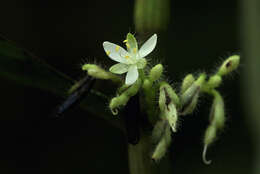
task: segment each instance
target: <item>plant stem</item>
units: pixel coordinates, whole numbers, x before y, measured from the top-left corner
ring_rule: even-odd
[[[159,173],[158,167],[155,162],[152,161],[149,155],[150,155],[151,143],[150,136],[142,132],[141,134],[140,141],[137,145],[133,145],[129,144],[128,147],[128,151],[129,155],[128,160],[129,158],[129,166],[130,174],[154,174]]]
[[[260,0],[249,0],[247,1],[241,1],[241,7],[243,7],[243,29],[244,33],[243,37],[244,40],[243,45],[245,56],[245,61],[247,66],[245,66],[244,87],[244,95],[245,99],[244,99],[246,107],[246,117],[244,117],[248,119],[248,125],[251,130],[251,135],[253,139],[254,151],[253,156],[254,154],[253,165],[253,174],[259,174],[260,170],[260,165],[259,167],[260,161],[260,119],[259,115],[260,113],[260,109],[259,104],[260,100],[259,96],[260,80],[259,76],[260,72],[259,65],[260,67],[260,58],[259,60],[260,52],[259,46],[260,44],[260,32],[259,34],[260,26],[259,16],[260,14]]]

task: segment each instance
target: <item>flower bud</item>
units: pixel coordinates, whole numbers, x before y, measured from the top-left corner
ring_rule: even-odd
[[[206,130],[204,138],[204,148],[202,156],[203,160],[205,164],[209,164],[212,162],[207,160],[206,159],[206,154],[208,146],[213,143],[216,138],[216,135],[218,130],[223,128],[225,122],[224,111],[224,102],[221,96],[216,90],[212,90],[211,93],[214,97],[214,100],[211,108],[210,119],[210,124],[208,128]]]
[[[216,132],[217,130],[215,126],[214,125],[210,125],[206,130],[204,138],[204,147],[202,157],[204,163],[206,164],[210,164],[211,162],[211,160],[207,160],[206,157],[207,149],[209,145],[213,143],[213,142],[216,138]]]
[[[142,84],[142,83],[141,79],[138,79],[135,83],[131,85],[128,89],[123,92],[123,94],[124,94],[130,97],[134,96],[139,90]]]
[[[160,85],[160,93],[163,92],[165,93],[166,97],[167,97],[171,100],[172,100],[173,103],[178,106],[180,103],[179,97],[178,96],[171,86],[167,83],[166,82],[162,82]],[[168,103],[170,102],[165,101]]]
[[[130,98],[131,97],[137,94],[140,88],[141,84],[141,80],[139,78],[137,81],[123,92],[122,93],[122,94],[116,97],[112,98],[112,100],[110,102],[109,107],[114,115],[117,115],[117,109],[121,106],[125,106]]]
[[[225,119],[224,102],[221,96],[218,92],[214,90],[214,97],[215,95],[214,99],[213,104],[211,108],[210,119],[211,124],[215,125],[217,128],[218,129],[222,129],[224,127]]]
[[[117,112],[114,112],[118,107],[126,105],[127,101],[128,103],[129,97],[127,95],[123,94],[117,97],[112,98],[110,102],[109,107],[114,115],[117,115]]]
[[[223,62],[223,63],[220,67],[217,74],[221,76],[228,74],[233,71],[237,68],[240,62],[240,56],[238,55],[234,55],[232,56],[231,56]]]
[[[176,108],[173,102],[171,102],[171,103],[167,105],[164,114],[165,112],[165,116],[168,121],[169,124],[173,132],[176,132],[177,130],[177,125],[178,117]]]
[[[167,120],[163,119],[162,119],[158,121],[157,121],[153,129],[152,134],[152,139],[153,143],[157,144],[157,142],[158,144],[160,140],[164,134],[165,130],[168,125],[168,124]]]
[[[106,71],[100,67],[94,64],[85,64],[82,66],[82,70],[85,71],[87,71],[88,75],[89,75],[95,78],[100,79],[109,80],[109,79],[115,82],[119,82],[122,80],[119,77],[111,73]]]
[[[184,115],[192,113],[195,108],[196,107],[199,96],[200,89],[203,84],[205,81],[206,76],[205,74],[201,74],[198,79],[194,82],[190,86],[181,96],[180,100],[182,105],[181,114]]]
[[[167,150],[167,149],[169,146],[171,142],[171,132],[169,126],[166,126],[164,132],[164,133],[159,142],[156,146],[154,151],[152,155],[152,160],[157,161],[158,161],[166,154]]]
[[[149,91],[150,90],[152,86],[152,82],[148,79],[144,79],[143,86],[142,86],[145,91]]]
[[[160,87],[159,102],[159,106],[161,113],[162,117],[167,120],[173,132],[176,132],[177,128],[178,114],[177,115],[176,102],[177,104],[179,103],[179,99],[177,95],[171,87],[170,85],[165,82],[163,82]]]
[[[167,104],[168,103],[170,102],[168,101],[167,100],[169,100],[169,97],[166,99],[166,95],[165,88],[161,87],[160,86],[159,101],[159,107],[161,112],[164,112],[165,108]]]
[[[206,130],[204,138],[204,144],[206,145],[210,145],[215,140],[216,136],[216,132],[217,130],[215,126],[214,125],[210,125]]]
[[[182,94],[192,85],[195,80],[195,79],[192,74],[188,74],[188,76],[187,74],[183,80],[181,88],[181,94]]]
[[[161,77],[163,71],[163,67],[162,64],[157,64],[157,65],[153,67],[150,71],[149,78],[151,81],[152,82],[156,81],[157,80]]]

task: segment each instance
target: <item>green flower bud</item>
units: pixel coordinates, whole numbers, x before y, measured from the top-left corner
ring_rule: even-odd
[[[184,104],[184,107],[182,109],[180,114],[183,115],[187,115],[192,113],[196,107],[197,103],[198,103],[199,95],[199,89],[193,96],[190,101],[186,106]]]
[[[171,132],[169,126],[166,126],[164,132],[164,133],[156,147],[152,155],[152,160],[157,161],[159,161],[166,153],[169,146],[171,142]]]
[[[162,82],[160,86],[159,103],[159,107],[161,111],[162,118],[167,120],[173,132],[176,132],[177,128],[177,124],[178,116],[176,107],[176,103],[179,104],[179,99],[177,95],[171,87],[170,85],[165,82]]]
[[[114,115],[117,115],[118,114],[117,109],[122,106],[125,106],[129,100],[132,96],[136,95],[140,88],[141,84],[142,81],[139,78],[137,81],[123,92],[122,93],[122,94],[116,97],[112,98],[112,100],[110,102],[109,107]]]
[[[140,79],[137,80],[137,81],[126,90],[122,93],[130,97],[134,96],[139,90],[142,84],[142,80]]]
[[[224,102],[221,96],[216,90],[212,90],[211,93],[214,97],[214,100],[211,108],[210,119],[210,125],[206,130],[204,138],[204,148],[202,156],[203,160],[205,164],[209,164],[212,162],[206,160],[206,154],[208,146],[213,143],[216,138],[216,135],[218,130],[223,128],[224,126],[225,121],[224,106]]]
[[[111,80],[118,83],[119,82],[121,82],[121,79],[117,76],[111,73],[106,71],[100,67],[94,64],[85,64],[82,66],[82,70],[85,71],[87,71],[88,75],[92,76],[93,77],[98,79]]]
[[[182,105],[181,114],[184,115],[192,113],[195,108],[197,104],[198,99],[201,86],[204,84],[206,76],[205,74],[201,74],[197,80],[191,85],[190,86],[181,96],[180,100]]]
[[[164,114],[165,112],[165,116],[173,132],[176,132],[177,130],[177,123],[178,119],[177,110],[173,102],[171,102],[171,103],[167,105]]]
[[[152,82],[148,79],[144,79],[143,86],[142,86],[145,91],[149,91],[150,90],[152,86]]]
[[[188,76],[187,74],[183,80],[181,88],[181,94],[182,94],[192,85],[195,80],[195,79],[192,74],[188,74]]]
[[[215,126],[214,125],[210,125],[206,130],[204,138],[204,143],[205,145],[209,145],[209,144],[213,143],[214,139],[215,141],[216,136],[216,132],[217,130]]]
[[[153,82],[159,79],[161,76],[163,72],[163,68],[162,64],[157,64],[157,65],[153,67],[150,71],[149,78],[151,82]]]
[[[166,82],[162,82],[160,85],[160,93],[163,92],[165,93],[166,97],[167,100],[167,96],[170,100],[172,100],[174,104],[178,106],[180,104],[180,100],[178,96],[171,86]]]
[[[159,107],[161,112],[164,112],[165,108],[168,102],[169,104],[170,100],[169,102],[170,99],[167,95],[167,99],[166,97],[166,93],[165,88],[161,86],[160,88],[159,99]]]
[[[213,93],[214,95],[214,99],[213,104],[211,108],[210,119],[211,124],[215,125],[217,129],[222,129],[224,127],[225,119],[226,121],[224,110],[224,103],[223,99],[220,94],[216,91],[214,89]]]
[[[109,107],[114,115],[117,115],[117,108],[119,108],[121,106],[125,106],[127,103],[129,99],[129,97],[127,95],[123,94],[117,97],[112,98],[110,102]]]
[[[158,144],[160,140],[164,134],[165,130],[168,125],[168,124],[167,120],[163,119],[158,121],[157,121],[153,129],[152,134],[152,139],[153,143],[157,144],[157,142]]]
[[[236,69],[237,69],[238,66],[240,62],[240,56],[238,55],[235,55],[231,56],[223,62],[223,63],[219,69],[217,74],[221,76],[223,76],[227,74],[228,74]]]

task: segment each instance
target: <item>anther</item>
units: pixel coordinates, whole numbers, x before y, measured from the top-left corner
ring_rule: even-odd
[[[118,47],[117,45],[115,49],[117,53],[119,49],[119,46]]]
[[[106,51],[106,54],[109,55],[110,53],[110,51]]]

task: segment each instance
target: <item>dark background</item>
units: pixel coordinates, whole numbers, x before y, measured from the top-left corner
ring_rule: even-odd
[[[77,108],[69,112],[62,119],[55,119],[50,116],[51,111],[63,100],[51,94],[40,90],[22,86],[6,79],[1,79],[0,122],[0,173],[105,173],[128,173],[126,140],[124,134],[112,127],[102,120],[94,118]],[[80,68],[81,62],[97,62],[106,67],[113,64],[105,55],[101,43],[106,40],[116,43],[121,43],[128,31],[135,32],[133,22],[133,11],[134,1],[127,0],[70,2],[29,0],[25,1],[15,0],[1,1],[0,12],[0,33],[24,48],[29,50],[59,70],[76,79],[82,75]],[[157,47],[154,54],[158,56],[158,51],[163,56],[154,58],[163,61],[167,68],[167,72],[176,89],[186,73],[205,71],[212,74],[223,59],[234,53],[240,53],[240,8],[237,0],[199,1],[189,1],[173,0],[171,4],[171,15],[170,24],[167,31],[159,34]],[[208,158],[213,160],[213,164],[209,166],[204,165],[201,159],[202,143],[202,137],[208,123],[207,119],[211,102],[210,98],[203,96],[195,113],[182,119],[181,126],[174,139],[169,153],[174,173],[214,173],[231,174],[250,173],[252,159],[251,140],[246,123],[246,115],[244,111],[240,76],[244,67],[242,58],[242,64],[238,72],[229,77],[219,89],[225,99],[228,120],[224,133],[219,136],[218,141],[209,149]]]

